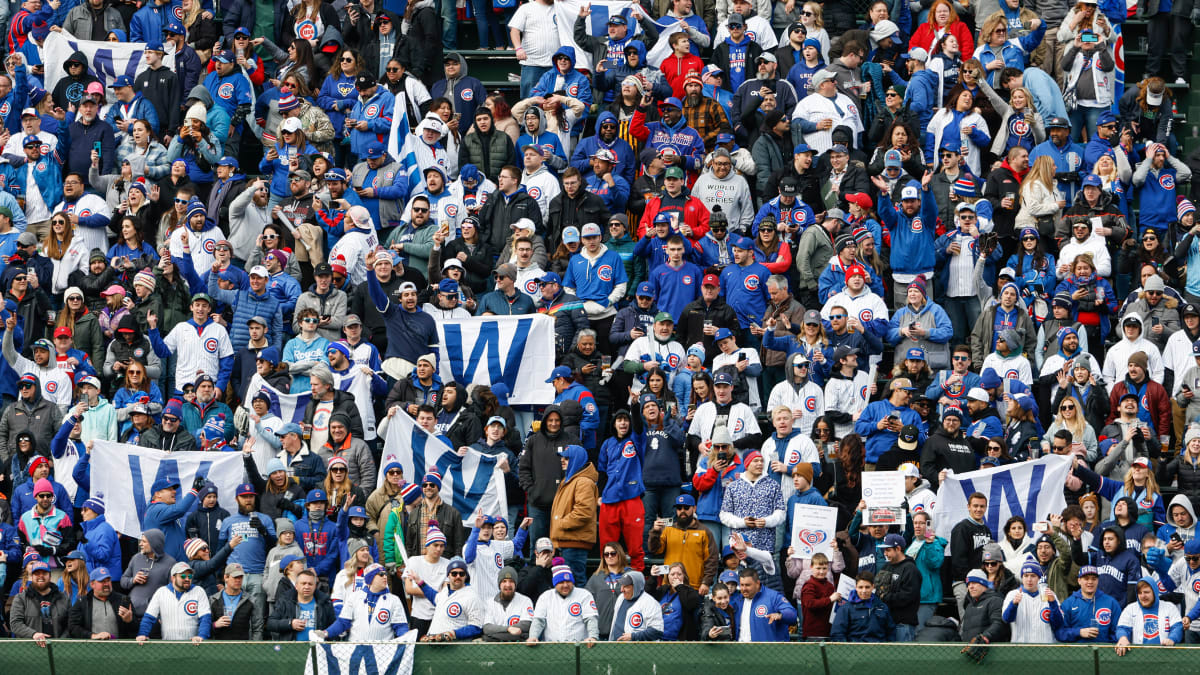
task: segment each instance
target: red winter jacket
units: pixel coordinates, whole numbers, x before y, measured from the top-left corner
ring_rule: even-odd
[[[704,68],[704,63],[699,57],[689,53],[681,58],[673,54],[663,61],[660,67],[672,89],[674,97],[682,99],[684,95],[684,84],[688,73],[695,72],[698,76]]]
[[[687,238],[694,246],[709,232],[710,211],[697,197],[689,195],[684,208],[682,222],[690,227],[693,234]],[[648,229],[653,227],[654,219],[661,209],[662,197],[654,197],[647,202],[642,217],[638,223],[637,234],[639,239],[645,236]]]

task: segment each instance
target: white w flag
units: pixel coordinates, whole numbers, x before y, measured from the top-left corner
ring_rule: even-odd
[[[589,3],[578,0],[559,0],[554,3],[556,15],[556,26],[561,46],[575,48],[576,68],[583,70],[592,70],[593,66],[590,53],[576,44],[573,34],[574,26],[582,6],[590,4],[591,14],[586,18],[588,35],[607,38],[607,22],[610,16],[619,14],[625,17],[627,26],[636,35],[640,35],[642,31],[630,8],[636,3],[625,0],[595,0]],[[670,28],[665,28],[659,23],[660,35],[657,43],[645,45],[648,53],[646,59],[656,68],[670,52],[665,38],[678,30],[677,21],[670,19],[665,19],[672,22]],[[655,61],[656,52],[660,54]]]
[[[151,499],[151,487],[159,478],[166,477],[180,484],[180,499],[197,475],[202,476],[217,486],[220,505],[232,512],[236,512],[236,486],[242,482],[244,467],[240,452],[168,452],[126,444],[95,440],[91,454],[91,496],[102,499],[105,505],[107,520],[119,533],[132,537],[139,537],[142,531],[142,520]]]
[[[494,316],[439,320],[437,326],[440,340],[439,373],[444,382],[454,381],[463,385],[503,383],[509,387],[509,404],[545,405],[553,402],[554,390],[546,381],[554,367],[552,356],[555,347],[554,318],[541,314],[516,316]]]
[[[310,649],[304,675],[411,675],[413,668],[417,631],[411,630],[393,642],[377,643],[315,643],[315,651]]]
[[[394,461],[401,464],[406,480],[420,484],[422,477],[431,470],[436,470],[442,477],[441,495],[463,516],[463,524],[469,528],[478,509],[485,515],[506,515],[508,510],[503,472],[498,465],[499,457],[468,450],[462,457],[440,437],[431,434],[420,427],[404,410],[400,409],[389,421],[384,448],[379,466],[377,484],[384,485],[386,466]]]
[[[1043,521],[1048,513],[1060,513],[1066,506],[1063,488],[1071,467],[1071,457],[1057,455],[1049,455],[1035,460],[948,476],[940,485],[937,496],[938,530],[948,532],[950,527],[967,517],[968,496],[976,492],[982,493],[988,500],[984,521],[998,541],[1000,527],[1010,516],[1021,516],[1028,522]]]
[[[98,78],[104,85],[106,90],[119,76],[126,75],[133,79],[148,67],[144,57],[145,43],[115,43],[104,41],[81,40],[68,33],[50,32],[42,46],[42,55],[45,68],[45,87],[47,91],[53,91],[58,81],[66,75],[64,63],[78,50],[86,56],[88,72]],[[170,52],[163,55],[163,65],[174,70],[174,46],[166,45]]]
[[[259,380],[260,388],[247,391],[246,400],[251,400],[258,392],[266,393],[270,400],[270,412],[278,417],[285,423],[299,423],[303,421],[306,407],[311,400],[311,391],[293,394],[283,392],[266,383]]]
[[[422,179],[418,171],[418,165],[414,143],[418,141],[411,131],[410,120],[408,116],[407,93],[402,90],[395,95],[392,123],[387,145],[387,151],[390,158],[399,162],[405,175],[408,179],[409,191]]]

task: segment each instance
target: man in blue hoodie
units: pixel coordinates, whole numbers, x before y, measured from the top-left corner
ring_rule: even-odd
[[[577,145],[570,159],[570,164],[581,172],[586,183],[594,176],[590,159],[600,150],[609,150],[615,154],[616,160],[615,173],[619,175],[631,186],[635,179],[638,163],[631,146],[618,135],[620,126],[616,116],[607,110],[599,114],[596,124],[597,131],[595,135],[582,139]]]
[[[164,29],[178,10],[180,18],[182,16],[181,5],[177,0],[151,0],[135,13],[129,22],[130,28],[130,41],[135,42],[147,42],[161,37]]]
[[[613,434],[605,440],[599,452],[597,469],[608,478],[600,496],[599,519],[599,536],[601,542],[614,542],[623,538],[633,568],[639,570],[644,568],[643,536],[645,510],[642,497],[645,491],[643,480],[643,463],[645,455],[645,438],[640,434],[634,433],[631,413],[623,408],[614,413],[612,426]]]
[[[749,625],[749,635],[741,635],[739,640],[753,642],[788,642],[788,628],[797,622],[798,616],[795,609],[779,592],[763,586],[756,571],[750,568],[743,568],[738,572],[739,592],[731,598],[730,605],[734,610],[739,626]]]
[[[1055,637],[1058,641],[1066,643],[1111,643],[1116,641],[1115,632],[1117,620],[1121,614],[1122,606],[1115,599],[1099,590],[1099,570],[1090,564],[1080,567],[1078,574],[1078,581],[1080,588],[1061,604],[1063,619],[1062,625],[1054,630]]]
[[[1064,117],[1050,117],[1044,124],[1048,138],[1033,149],[1029,156],[1029,163],[1031,167],[1040,156],[1049,156],[1054,160],[1056,169],[1055,178],[1057,186],[1067,204],[1073,204],[1076,192],[1081,188],[1082,173],[1085,153],[1084,146],[1070,140],[1070,122]],[[893,229],[893,246],[895,246],[895,233]]]
[[[541,77],[531,92],[531,97],[547,97],[556,92],[565,92],[567,96],[577,99],[589,109],[593,102],[593,94],[591,85],[587,77],[575,68],[575,48],[567,46],[559,48],[552,57],[553,68]],[[587,119],[587,109],[577,121],[570,132],[573,137],[577,138]]]
[[[894,305],[900,307],[906,305],[908,285],[918,276],[931,277],[935,267],[935,246],[937,214],[937,203],[929,187],[933,172],[926,172],[920,183],[912,179],[901,189],[899,207],[893,205],[890,187],[881,176],[872,176],[872,181],[879,190],[878,212],[883,225],[891,231],[892,243],[890,262],[893,274]]]
[[[434,99],[445,97],[451,101],[455,112],[461,115],[461,120],[474,120],[476,108],[483,104],[487,94],[482,82],[469,74],[466,60],[458,52],[447,52],[443,58],[444,79],[435,82],[429,93]]]

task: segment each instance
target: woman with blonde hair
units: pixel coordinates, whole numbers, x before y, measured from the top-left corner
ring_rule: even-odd
[[[1168,522],[1164,502],[1149,457],[1134,455],[1122,481],[1114,480],[1089,469],[1084,462],[1076,462],[1073,472],[1085,485],[1099,496],[1114,504],[1120,499],[1128,497],[1133,499],[1138,509],[1135,520],[1148,527],[1153,527],[1153,523]],[[1127,443],[1124,454],[1130,455],[1136,451],[1133,443]]]
[[[371,555],[370,542],[359,539],[351,539],[347,544],[348,558],[330,586],[330,597],[336,611],[340,609],[342,604],[353,592],[362,588],[364,584],[362,578],[364,569],[375,562]],[[356,550],[350,551],[350,546]]]
[[[1132,191],[1132,179],[1133,171],[1125,152],[1107,152],[1098,158],[1091,171],[1102,180],[1101,190],[1104,194],[1109,192],[1126,221],[1130,220],[1131,210],[1129,203]]]
[[[1055,223],[1060,213],[1062,197],[1056,186],[1055,175],[1057,169],[1053,158],[1045,155],[1037,158],[1022,183],[1020,189],[1020,208],[1014,222],[1015,229],[1035,228],[1043,239],[1048,242],[1053,238],[1055,231]]]
[[[934,53],[934,45],[947,33],[953,34],[957,40],[961,53],[965,55],[974,53],[975,47],[971,31],[959,17],[954,8],[953,3],[948,0],[934,0],[929,9],[927,22],[920,25],[914,33],[909,43],[909,51],[916,48],[921,48],[930,54]]]
[[[64,574],[58,582],[59,588],[68,599],[69,603],[73,605],[89,591],[90,578],[82,551],[76,551],[66,556]]]
[[[1083,443],[1087,458],[1096,458],[1099,452],[1097,435],[1085,418],[1082,403],[1073,396],[1066,396],[1059,401],[1057,414],[1052,424],[1045,433],[1045,438],[1052,438],[1057,431],[1065,429],[1071,433],[1073,442]]]
[[[323,483],[323,487],[328,497],[327,518],[333,519],[338,517],[341,511],[348,508],[352,504],[366,504],[366,496],[364,491],[350,480],[348,462],[345,457],[335,455],[327,460],[327,473]]]
[[[805,26],[805,39],[815,39],[821,44],[819,49],[822,59],[826,63],[830,63],[830,38],[829,33],[825,28],[823,13],[823,5],[817,2],[804,2],[800,15],[799,22]],[[785,44],[787,40],[783,40],[779,44]],[[848,24],[845,29],[852,28]]]
[[[995,92],[985,79],[979,80],[979,86],[987,99],[1000,117],[1001,122],[990,149],[993,155],[1004,157],[1011,148],[1019,146],[1031,151],[1037,145],[1043,142],[1047,137],[1042,117],[1034,105],[1034,100],[1030,91],[1024,87],[1016,87],[1010,91],[1010,96],[1007,102]]]
[[[53,267],[52,289],[54,293],[60,293],[70,286],[69,276],[75,271],[88,272],[91,251],[87,249],[84,241],[74,236],[75,227],[66,212],[58,212],[51,216],[49,229],[41,243],[41,253],[51,259]],[[99,257],[107,261],[102,251]]]
[[[1098,4],[1085,0],[1079,0],[1063,19],[1060,25],[1056,36],[1058,45],[1055,61],[1058,61],[1061,54],[1075,39],[1084,30],[1091,30],[1097,35],[1101,46],[1107,46],[1114,41],[1114,35],[1111,23],[1103,13],[1098,10]]]

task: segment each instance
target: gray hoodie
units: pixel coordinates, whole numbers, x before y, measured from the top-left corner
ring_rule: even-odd
[[[150,558],[140,552],[131,559],[121,578],[121,588],[128,592],[135,614],[139,619],[144,613],[153,594],[160,588],[170,583],[170,569],[177,561],[164,553],[165,536],[160,529],[148,529],[143,531],[142,535],[147,541],[154,554],[154,558]],[[147,572],[148,578],[145,584],[133,584],[133,578],[142,570]]]

